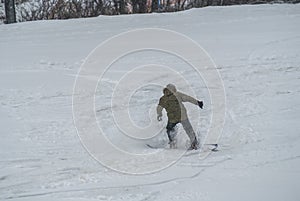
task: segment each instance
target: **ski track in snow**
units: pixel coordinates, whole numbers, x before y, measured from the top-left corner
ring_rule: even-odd
[[[238,200],[242,197],[246,200],[298,200],[300,195],[297,189],[300,177],[299,166],[300,162],[299,137],[300,58],[299,52],[300,42],[299,17],[300,5],[261,5],[255,6],[210,7],[171,14],[162,14],[107,17],[61,21],[30,22],[12,25],[0,25],[0,35],[7,35],[0,38],[0,120],[1,124],[0,159],[0,200],[130,200],[134,201],[153,200]],[[210,53],[216,64],[224,82],[227,100],[225,128],[220,141],[220,151],[209,155],[205,160],[198,160],[197,156],[182,157],[176,164],[165,170],[151,175],[135,176],[119,174],[102,166],[91,157],[82,146],[76,132],[72,117],[72,93],[74,81],[79,68],[88,54],[97,44],[114,35],[131,29],[153,27],[171,29],[187,35],[199,43]],[[104,118],[104,129],[110,133],[114,133],[110,120],[110,94],[125,69],[113,71],[103,81],[103,87],[97,91],[96,98],[101,104],[97,105],[96,114]],[[149,119],[139,118],[148,114],[147,107],[154,104],[161,93],[157,88],[147,88],[138,92],[134,97],[132,111],[140,110],[132,115],[133,120],[140,119],[139,124],[144,125]],[[201,111],[200,122],[191,122],[199,125],[197,132],[204,140],[210,117],[209,95],[202,82],[194,80],[193,71],[184,69],[181,73],[188,77],[197,88],[197,95],[205,100],[205,109]],[[111,139],[133,152],[149,151],[142,146],[126,145],[126,141],[118,140],[118,135],[111,135]],[[154,53],[145,57],[145,61],[152,61],[158,56]],[[139,65],[141,61],[130,58],[125,64],[132,63]],[[179,131],[181,140],[187,140],[180,126]],[[127,107],[121,104],[113,109],[122,110]],[[194,106],[187,106],[188,110],[193,115]],[[158,79],[170,79],[166,77],[153,77],[152,82]],[[174,66],[174,61],[159,61]],[[166,140],[164,135],[155,140]]]
[[[40,193],[32,194],[27,194],[9,197],[5,198],[7,199],[11,199],[27,197],[32,197],[48,195],[52,194],[56,194],[72,192],[80,192],[102,190],[124,189],[132,189],[144,187],[162,185],[174,182],[183,181],[184,181],[197,178],[200,174],[204,172],[206,168],[214,166],[226,161],[231,158],[225,158],[221,160],[214,163],[212,163],[205,165],[201,165],[201,167],[206,167],[197,172],[191,176],[183,177],[177,177],[172,179],[166,180],[150,183],[144,183],[133,185],[115,186],[97,187],[87,188],[75,189],[71,189],[63,191],[53,191]],[[195,165],[191,164],[186,165],[191,167],[196,167]],[[186,166],[184,165],[178,165],[181,166]]]

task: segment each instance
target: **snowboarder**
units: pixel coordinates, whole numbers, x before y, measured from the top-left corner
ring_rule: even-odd
[[[181,123],[186,133],[190,139],[191,144],[190,145],[189,150],[198,149],[199,143],[196,136],[191,124],[188,118],[186,109],[182,102],[189,102],[199,106],[203,110],[203,101],[199,101],[192,97],[178,91],[176,89],[175,85],[169,83],[163,90],[163,95],[160,99],[157,108],[157,120],[160,121],[162,120],[162,110],[165,109],[167,113],[168,121],[166,128],[167,129],[167,133],[169,140],[170,148],[176,148],[176,143],[175,136],[176,134],[174,128],[178,123]]]

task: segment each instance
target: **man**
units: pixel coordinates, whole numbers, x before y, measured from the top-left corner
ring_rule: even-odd
[[[157,107],[157,117],[158,121],[162,121],[162,110],[165,109],[167,113],[168,118],[168,122],[166,127],[169,140],[170,148],[176,148],[176,143],[174,131],[174,127],[179,123],[181,123],[186,133],[190,139],[191,144],[190,145],[189,150],[198,149],[198,141],[194,131],[190,122],[188,118],[186,109],[182,102],[189,102],[199,106],[203,110],[203,102],[199,101],[194,98],[183,93],[177,91],[175,85],[169,83],[163,90],[164,95],[160,98],[159,103]]]

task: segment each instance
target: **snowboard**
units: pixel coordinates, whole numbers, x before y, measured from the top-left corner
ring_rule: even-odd
[[[219,151],[218,148],[218,144],[204,144],[204,145],[196,150],[188,150],[188,152],[199,152],[199,150],[206,151],[210,151],[215,152]],[[159,145],[146,144],[147,146],[148,147],[152,149],[170,149],[168,144],[157,144]]]

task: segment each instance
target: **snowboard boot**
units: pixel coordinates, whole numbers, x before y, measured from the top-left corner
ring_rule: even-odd
[[[196,150],[200,147],[198,147],[199,145],[199,143],[196,138],[191,144],[189,148],[187,149],[190,150]]]
[[[176,149],[177,147],[177,143],[175,139],[169,142],[170,148],[171,149]]]

